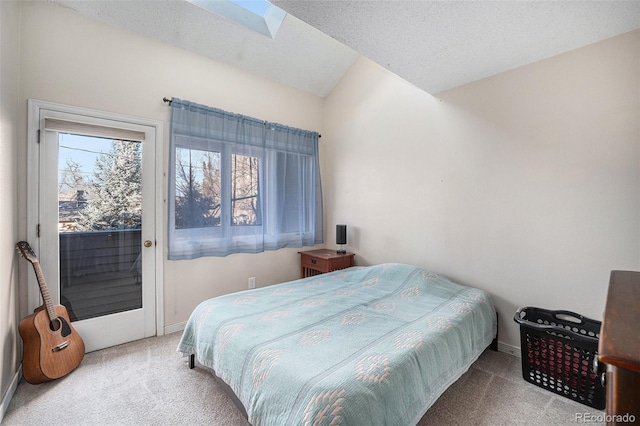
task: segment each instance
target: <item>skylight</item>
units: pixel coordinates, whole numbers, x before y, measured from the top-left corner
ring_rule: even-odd
[[[263,18],[271,5],[268,1],[264,0],[228,0],[231,2]]]
[[[234,21],[252,30],[274,38],[287,13],[265,0],[186,0],[189,2],[215,14]]]

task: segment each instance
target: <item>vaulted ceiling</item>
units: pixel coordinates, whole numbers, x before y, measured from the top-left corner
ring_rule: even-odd
[[[407,0],[273,0],[271,3],[289,12],[274,39],[258,33],[183,0],[157,1],[52,0],[53,2],[99,21],[180,47],[322,97],[328,95],[360,53],[424,90],[433,94],[633,30],[640,28],[640,1],[429,1]]]

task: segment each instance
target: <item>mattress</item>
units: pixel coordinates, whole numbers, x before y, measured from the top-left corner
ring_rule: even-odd
[[[209,368],[230,387],[245,408],[249,422],[254,425],[415,425],[438,397],[469,368],[496,335],[496,314],[489,294],[482,290],[455,283],[443,276],[414,266],[401,264],[383,264],[366,267],[355,267],[277,285],[222,296],[202,302],[190,316],[177,349],[185,355],[195,355],[199,364]]]

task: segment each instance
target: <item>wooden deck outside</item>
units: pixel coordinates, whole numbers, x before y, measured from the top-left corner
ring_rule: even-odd
[[[60,271],[61,303],[67,308],[71,321],[81,320],[142,307],[141,230],[75,232],[60,233]]]

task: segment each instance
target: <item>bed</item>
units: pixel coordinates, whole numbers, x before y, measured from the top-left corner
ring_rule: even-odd
[[[463,374],[496,337],[496,314],[489,294],[481,290],[455,283],[443,276],[414,266],[401,264],[383,264],[366,267],[355,267],[290,282],[222,296],[202,302],[190,316],[178,347],[182,355],[195,357],[199,364],[209,369],[229,387],[251,425],[415,425],[440,395]]]

